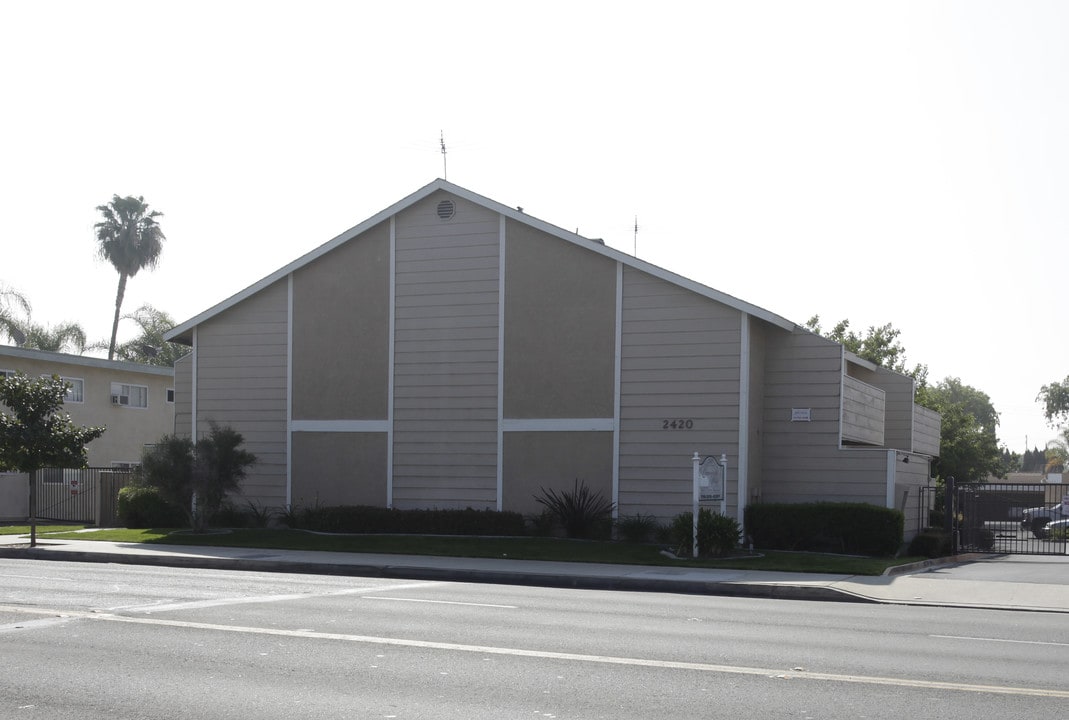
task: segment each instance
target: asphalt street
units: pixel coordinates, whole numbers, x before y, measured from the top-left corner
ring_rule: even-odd
[[[584,590],[431,581],[12,559],[0,559],[0,653],[6,669],[0,678],[0,718],[351,718],[656,717],[668,712],[679,717],[958,718],[1058,716],[1069,697],[1063,683],[1069,669],[1069,629],[1048,613]]]

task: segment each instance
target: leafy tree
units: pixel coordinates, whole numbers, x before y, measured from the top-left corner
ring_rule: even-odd
[[[191,528],[196,532],[204,532],[208,518],[221,507],[228,492],[239,492],[248,468],[256,462],[256,456],[241,448],[244,440],[241,434],[230,428],[212,423],[208,435],[195,444],[189,439],[172,435],[166,436],[142,455],[141,482],[157,489],[164,498],[184,511]]]
[[[905,351],[899,340],[900,331],[890,323],[880,326],[870,326],[864,336],[850,329],[850,322],[846,319],[840,321],[828,332],[823,332],[819,315],[814,315],[807,321],[806,326],[811,331],[841,344],[849,351],[862,358],[882,367],[913,377],[922,386],[926,384],[927,367],[919,364],[910,369],[906,366]]]
[[[118,359],[132,362],[169,367],[173,367],[177,360],[189,352],[187,347],[164,340],[164,334],[176,325],[175,320],[170,315],[146,303],[132,313],[123,315],[122,319],[134,320],[141,332],[137,337],[116,347],[115,352]],[[94,343],[93,348],[103,349],[108,347],[108,342]]]
[[[68,415],[60,410],[70,385],[55,375],[49,378],[30,378],[21,372],[0,379],[0,400],[11,412],[0,412],[0,471],[29,472],[30,502],[31,546],[36,546],[36,479],[38,470],[51,467],[64,468],[81,468],[87,465],[86,444],[101,436],[106,429],[102,427],[76,427]]]
[[[96,208],[102,214],[103,220],[95,224],[99,255],[113,265],[119,275],[112,332],[109,347],[108,360],[114,359],[117,332],[122,303],[128,278],[133,277],[143,268],[154,268],[158,262],[165,237],[157,221],[162,215],[160,211],[150,210],[143,197],[122,197],[114,195],[112,201]]]
[[[1043,402],[1045,418],[1053,425],[1062,422],[1069,421],[1069,375],[1063,381],[1050,383],[1041,387],[1037,400]]]
[[[996,437],[998,415],[986,394],[961,382],[958,378],[950,377],[924,390],[928,406],[942,414],[942,427],[939,458],[932,465],[939,478],[954,477],[960,482],[978,482],[989,476],[1004,477],[1006,471]]]

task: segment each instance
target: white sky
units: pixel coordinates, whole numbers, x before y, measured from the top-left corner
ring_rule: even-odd
[[[999,438],[1017,452],[1054,438],[1035,399],[1041,385],[1069,375],[1064,296],[1069,198],[1069,4],[1054,2],[713,2],[369,3],[365,2],[30,2],[0,4],[0,196],[4,233],[0,279],[30,297],[36,322],[78,321],[93,339],[108,338],[118,275],[95,255],[95,207],[118,195],[141,195],[160,212],[167,239],[160,266],[130,279],[123,311],[148,302],[183,322],[444,174],[438,132],[445,132],[449,181],[630,253],[638,215],[638,256],[800,323],[819,312],[826,328],[845,317],[859,330],[889,322],[901,330],[908,363],[928,363],[932,382],[951,375],[989,394],[1002,417]],[[137,334],[129,321],[120,327],[120,340]]]

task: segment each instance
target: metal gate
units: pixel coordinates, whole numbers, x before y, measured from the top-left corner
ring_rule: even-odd
[[[992,552],[1004,554],[1066,555],[1069,529],[1069,484],[1038,484],[1032,485],[987,483],[954,485],[951,480],[948,495],[954,500],[950,515],[953,536],[958,552]],[[1063,518],[1068,522],[1058,524]]]
[[[37,519],[94,524],[100,527],[114,526],[117,521],[117,503],[119,490],[126,485],[131,476],[131,472],[109,468],[62,469],[51,468],[37,471]]]

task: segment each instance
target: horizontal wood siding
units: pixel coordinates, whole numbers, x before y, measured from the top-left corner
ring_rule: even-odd
[[[884,440],[885,396],[883,390],[851,377],[843,377],[843,401],[842,438],[846,440],[882,447]]]
[[[479,206],[438,193],[397,215],[395,229],[395,316],[393,505],[400,508],[425,507],[494,508],[497,502],[497,405],[499,265],[499,216]],[[441,220],[435,212],[439,201],[449,198],[457,205],[454,217]]]
[[[840,449],[840,394],[843,376],[842,347],[836,343],[805,331],[791,333],[770,333],[766,347],[764,425],[764,452],[761,485],[761,500],[774,502],[856,501],[884,505],[886,501],[886,450]],[[794,409],[809,410],[810,421],[791,421]]]
[[[913,427],[912,448],[914,452],[931,456],[938,456],[940,452],[941,422],[941,415],[937,412],[918,405],[913,405]]]
[[[286,502],[287,348],[288,282],[281,280],[197,327],[197,429],[200,437],[209,432],[209,421],[229,426],[243,435],[246,449],[256,455],[257,460],[243,483],[243,498],[267,506],[281,506]]]
[[[697,451],[704,455],[729,455],[729,492],[735,493],[738,446],[741,313],[634,269],[624,268],[621,346],[620,444],[619,514],[643,512],[667,519],[690,507],[692,492],[692,454]],[[671,429],[671,424],[682,421],[685,429]],[[729,508],[736,507],[735,499],[729,494]]]

